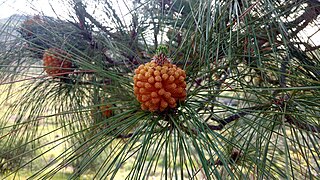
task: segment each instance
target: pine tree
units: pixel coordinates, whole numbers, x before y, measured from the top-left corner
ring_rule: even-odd
[[[69,172],[64,178],[139,179],[291,179],[319,178],[320,170],[319,134],[320,130],[320,45],[312,41],[319,36],[319,27],[320,2],[315,0],[256,0],[208,1],[186,0],[141,0],[123,1],[127,14],[117,1],[74,0],[64,6],[72,8],[69,19],[54,18],[43,15],[13,16],[1,25],[0,74],[1,89],[0,134],[0,173],[3,178],[17,178],[21,172],[28,170],[27,178],[55,178],[62,172]],[[90,7],[95,7],[92,13]]]

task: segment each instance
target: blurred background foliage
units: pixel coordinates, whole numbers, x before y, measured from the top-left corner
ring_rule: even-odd
[[[319,25],[320,3],[316,0],[255,0],[214,0],[140,0],[122,1],[70,0],[60,4],[70,10],[67,18],[50,17],[41,12],[35,15],[15,15],[1,21],[0,36],[0,104],[0,172],[2,178],[60,178],[152,179],[308,179],[319,178],[320,170],[319,136],[320,128],[320,60]],[[163,112],[142,111],[133,93],[133,71],[140,65],[150,61],[157,47],[162,44],[168,46],[170,61],[185,70],[187,75],[187,99],[176,108]],[[57,76],[50,76],[44,70],[43,53],[50,48],[61,49],[72,63],[70,71]]]

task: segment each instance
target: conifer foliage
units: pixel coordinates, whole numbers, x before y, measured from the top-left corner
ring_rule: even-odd
[[[0,32],[0,116],[0,178],[15,178],[28,171],[27,178],[53,178],[64,172],[65,178],[114,179],[292,179],[318,178],[320,173],[320,137],[320,43],[315,41],[320,37],[319,23],[320,3],[315,0],[255,0],[201,0],[144,0],[118,1],[74,0],[64,4],[71,11],[68,18],[55,18],[42,15],[13,16],[1,25]]]

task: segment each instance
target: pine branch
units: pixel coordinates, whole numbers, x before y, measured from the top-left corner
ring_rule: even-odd
[[[250,113],[248,112],[242,112],[232,115],[225,119],[219,122],[221,123],[218,125],[208,125],[208,127],[212,130],[222,130],[225,126],[226,125],[236,120],[237,120],[242,117]]]
[[[289,115],[285,115],[285,119],[287,120],[286,122],[294,125],[299,128],[304,130],[309,131],[316,133],[320,133],[320,126],[312,124],[309,124],[296,119],[293,117]]]
[[[170,130],[172,130],[172,126],[162,127],[161,125],[161,129],[150,132],[139,132],[139,134],[142,134],[150,133],[154,134]],[[115,137],[118,138],[124,139],[133,137],[137,135],[138,135],[138,133],[130,133],[126,134],[120,134]]]
[[[295,44],[303,44],[301,45],[305,46],[306,49],[305,52],[309,52],[314,51],[320,49],[320,45],[312,46],[309,44],[304,42],[300,42]]]
[[[118,138],[123,139],[127,138],[131,138],[134,134],[135,133],[131,133],[127,134],[120,134],[117,136],[115,137]]]
[[[318,133],[320,133],[320,127],[317,125],[313,124],[309,124],[296,119],[290,115],[289,114],[285,114],[285,118],[287,123],[294,125],[299,128],[304,130],[313,132]],[[289,96],[287,95],[284,96],[274,102],[279,108],[280,109],[286,108],[285,107],[285,103],[283,103],[289,99]]]
[[[59,76],[63,76],[71,74],[93,74],[97,72],[93,70],[80,70],[82,71],[66,72],[60,73],[54,74],[53,73],[54,77],[53,76],[45,75],[34,77],[33,77],[22,79],[6,82],[0,82],[0,85],[12,84],[25,81],[41,79],[48,78],[57,78],[66,79],[65,77],[61,77]]]
[[[242,155],[241,151],[237,150],[233,150],[229,158],[230,159],[223,160],[229,163],[237,163],[242,156],[243,158],[243,153]],[[222,166],[223,164],[222,160],[218,159],[214,162],[214,165],[218,165]]]
[[[285,88],[287,86],[286,83],[287,65],[288,66],[290,59],[289,55],[288,55],[282,60],[281,64],[280,71],[281,72],[279,80],[280,87]]]
[[[253,113],[264,109],[271,106],[269,105],[271,104],[267,104],[263,105],[257,106],[241,109],[243,110],[238,110],[241,112],[232,115],[223,120],[216,120],[221,124],[217,125],[211,125],[207,124],[208,128],[212,130],[216,130],[220,131],[221,130],[228,124],[239,119],[240,118]]]
[[[296,28],[296,29],[291,35],[292,37],[297,35],[300,31],[306,28],[312,21],[316,20],[319,14],[320,14],[320,10],[319,1],[318,3],[312,2],[314,1],[309,1],[308,5],[305,9],[304,13],[298,17],[293,21],[289,23],[290,26]],[[303,22],[302,25],[299,26],[299,25],[302,21]]]

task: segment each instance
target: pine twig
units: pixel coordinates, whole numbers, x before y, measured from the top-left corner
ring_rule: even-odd
[[[309,124],[304,122],[302,122],[289,115],[285,115],[285,119],[287,120],[286,122],[290,124],[294,125],[299,128],[304,130],[313,132],[318,133],[320,133],[320,127],[316,125]]]
[[[265,108],[270,106],[270,104],[266,104],[261,106],[256,106],[242,109],[241,112],[234,114],[230,116],[223,120],[219,120],[220,124],[218,125],[211,125],[207,124],[208,128],[212,130],[216,130],[220,131],[221,130],[228,124],[239,119],[240,118],[252,113],[258,110],[261,110]]]
[[[134,134],[132,133],[128,133],[130,134],[120,134],[117,136],[116,137],[116,138],[120,138],[123,139],[132,137]]]
[[[244,155],[240,152],[242,151],[237,150],[233,150],[230,156],[228,161],[227,162],[231,163],[235,163],[239,161],[239,159]],[[214,165],[218,165],[222,166],[223,164],[223,162],[219,159],[217,159],[214,163]]]

